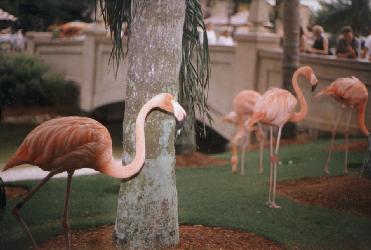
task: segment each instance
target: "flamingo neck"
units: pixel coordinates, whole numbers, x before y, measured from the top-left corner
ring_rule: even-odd
[[[358,107],[358,125],[361,131],[365,136],[369,136],[370,134],[370,133],[366,126],[365,121],[365,113],[366,105],[365,103]]]
[[[138,173],[142,167],[145,161],[145,137],[144,130],[145,120],[148,114],[153,108],[157,106],[157,102],[151,100],[145,104],[140,111],[137,117],[135,127],[135,156],[133,160],[127,165],[122,165],[121,161],[112,158],[110,163],[100,171],[107,175],[116,178],[126,179],[131,177]]]
[[[292,85],[295,92],[297,96],[299,103],[300,107],[300,111],[294,113],[290,120],[290,121],[294,122],[298,122],[304,119],[308,112],[308,106],[303,94],[298,84],[298,79],[300,75],[303,75],[303,72],[299,70],[297,70],[294,74],[292,80]]]

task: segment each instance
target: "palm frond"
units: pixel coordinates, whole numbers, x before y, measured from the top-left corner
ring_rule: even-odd
[[[126,50],[124,52],[122,38],[123,27],[123,23],[127,23],[126,31],[128,39],[128,43],[129,45],[130,33],[130,28],[132,20],[131,9],[131,0],[98,0],[106,27],[109,27],[113,43],[113,47],[111,52],[110,63],[112,59],[113,64],[118,68],[119,63],[122,58],[123,60],[128,51],[128,46],[126,46]]]
[[[179,78],[180,85],[179,98],[182,103],[186,103],[188,107],[189,119],[195,119],[196,109],[200,114],[202,119],[207,118],[211,124],[212,120],[207,103],[207,95],[209,86],[210,68],[209,62],[210,60],[208,46],[208,41],[201,6],[198,0],[186,0],[186,9],[185,20],[183,30],[182,53],[182,60]],[[199,32],[201,28],[203,38],[201,43]]]

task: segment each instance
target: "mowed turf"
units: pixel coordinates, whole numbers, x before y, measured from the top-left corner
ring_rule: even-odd
[[[269,239],[277,241],[288,248],[311,249],[371,249],[371,218],[363,217],[314,206],[303,205],[278,196],[277,203],[283,207],[279,209],[269,209],[265,203],[267,199],[269,163],[267,152],[265,156],[265,172],[262,176],[258,174],[257,151],[246,154],[246,175],[242,176],[231,173],[229,165],[221,166],[211,166],[207,168],[198,168],[180,169],[176,171],[179,203],[179,222],[183,224],[199,224],[250,231]],[[72,184],[70,219],[72,230],[95,227],[105,224],[113,224],[115,220],[118,192],[120,181],[103,175],[74,177]],[[34,196],[26,205],[21,213],[31,230],[37,241],[41,242],[62,233],[60,222],[62,215],[66,179],[53,179]],[[322,165],[326,156],[327,140],[317,142],[301,145],[283,146],[280,155],[281,164],[278,169],[278,180],[301,178],[307,176],[322,176]],[[6,213],[0,224],[0,249],[23,249],[30,248],[31,244],[20,226],[10,213],[10,208],[15,204],[15,200],[11,200],[8,205]],[[344,152],[334,152],[330,167],[331,175],[338,175],[342,173]],[[350,160],[351,166],[360,166],[365,152],[350,152]],[[30,187],[35,185],[37,181],[25,181],[17,183]],[[229,158],[229,152],[215,156],[223,158]],[[360,168],[351,168],[352,173]]]

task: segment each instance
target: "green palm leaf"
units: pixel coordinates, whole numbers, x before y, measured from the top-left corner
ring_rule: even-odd
[[[186,0],[186,13],[183,31],[182,54],[182,61],[179,78],[180,86],[179,98],[182,103],[187,103],[189,115],[191,119],[195,119],[195,111],[198,110],[203,120],[205,116],[211,123],[211,118],[206,101],[209,84],[210,69],[209,60],[208,42],[206,33],[206,29],[200,4],[199,4],[198,0]],[[200,42],[200,36],[199,27],[202,31],[203,43]]]

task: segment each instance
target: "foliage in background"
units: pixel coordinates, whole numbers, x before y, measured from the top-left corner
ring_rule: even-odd
[[[79,88],[71,81],[64,80],[62,76],[50,72],[49,68],[42,62],[32,57],[21,55],[8,55],[0,54],[0,107],[11,106],[21,107],[30,106],[63,106],[78,107],[79,97]]]
[[[56,0],[1,0],[0,8],[18,17],[17,26],[25,31],[44,31],[51,25],[57,23],[62,23],[76,20],[85,21],[91,21],[91,14],[95,6],[95,0],[81,0],[77,1],[73,0],[63,0],[65,1]]]
[[[110,28],[111,37],[114,45],[111,52],[111,58],[116,66],[116,71],[118,68],[119,62],[124,59],[128,51],[130,38],[130,29],[133,16],[131,14],[131,0],[119,0],[115,1],[103,0],[98,0],[105,24]],[[127,26],[126,30],[128,39],[126,50],[124,51],[122,40],[123,23],[126,22]],[[135,3],[133,13],[137,13],[138,4]]]
[[[210,70],[209,63],[209,56],[206,30],[200,4],[198,0],[186,0],[186,13],[183,31],[183,38],[182,61],[180,73],[179,77],[180,81],[180,89],[179,98],[187,104],[189,117],[194,119],[196,108],[203,118],[205,115],[211,122],[211,118],[206,101],[207,97]],[[127,50],[123,51],[122,36],[121,38],[123,23],[125,20],[128,24],[126,31],[128,35],[128,50],[130,45],[130,26],[133,19],[140,14],[143,8],[148,0],[139,1],[133,5],[131,0],[97,0],[99,2],[106,25],[110,28],[112,40],[114,44],[111,55],[113,62],[117,67],[120,60],[124,59]],[[198,28],[202,29],[204,44],[200,43]],[[130,6],[132,11],[130,16]]]
[[[340,33],[343,26],[349,25],[354,29],[355,34],[362,35],[368,35],[368,29],[371,25],[371,11],[370,4],[369,0],[336,0],[328,3],[324,1],[320,1],[322,8],[318,13],[315,18],[316,22],[317,23],[323,26],[326,32],[331,32],[336,34]]]

